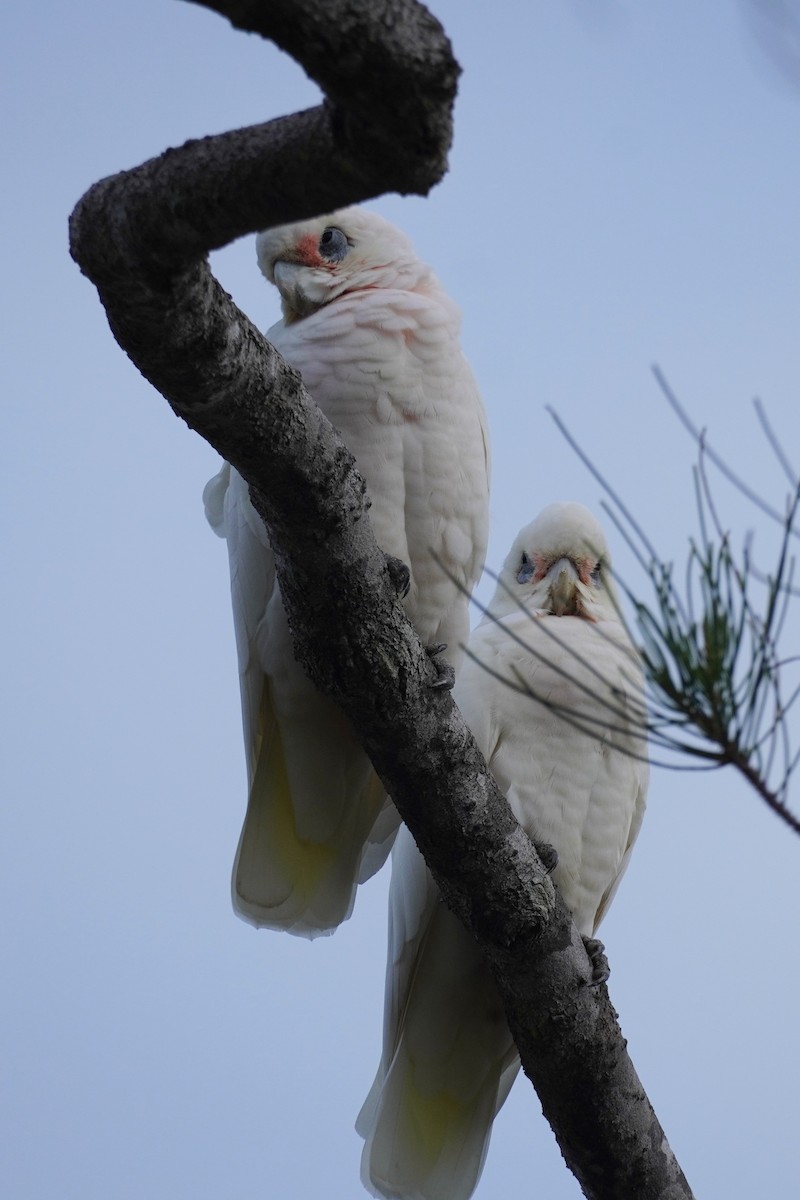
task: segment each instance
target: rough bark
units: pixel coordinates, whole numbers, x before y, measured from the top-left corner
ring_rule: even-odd
[[[579,935],[530,843],[514,819],[449,695],[429,688],[434,672],[403,612],[367,519],[369,500],[353,459],[289,368],[221,288],[208,269],[206,253],[247,232],[359,201],[389,190],[426,193],[445,171],[458,68],[440,25],[414,0],[196,0],[287,49],[321,85],[327,99],[320,107],[263,125],[193,142],[93,186],[79,202],[70,220],[71,254],[96,286],[118,343],[179,415],[241,471],[270,530],[298,657],[310,676],[344,708],[419,845],[446,900],[478,940],[494,973],[521,1056],[565,1157],[588,1198],[686,1198],[692,1195],[633,1068],[605,987],[587,987],[590,969]]]

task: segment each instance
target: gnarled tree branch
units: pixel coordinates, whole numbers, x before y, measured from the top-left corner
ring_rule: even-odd
[[[92,187],[71,217],[71,254],[97,287],[117,342],[181,417],[241,472],[270,531],[298,657],[314,681],[341,704],[418,843],[447,902],[479,941],[494,974],[520,1054],[567,1160],[588,1197],[687,1198],[691,1193],[629,1059],[606,991],[585,986],[591,970],[568,912],[491,776],[450,696],[430,687],[432,668],[399,604],[367,517],[369,502],[352,456],[303,389],[301,382],[224,292],[209,271],[205,255],[243,233],[322,212],[390,190],[426,193],[445,170],[458,68],[442,29],[414,0],[271,0],[201,0],[240,27],[267,36],[289,51],[323,87],[327,100],[318,108],[251,128],[193,142]]]

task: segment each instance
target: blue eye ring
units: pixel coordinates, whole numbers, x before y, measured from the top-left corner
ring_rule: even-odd
[[[523,551],[516,577],[518,583],[523,584],[529,583],[533,577],[534,571],[534,564],[525,551]]]
[[[342,261],[349,251],[350,245],[346,236],[342,230],[336,227],[330,226],[325,228],[320,238],[318,249],[320,256],[328,262],[335,263]]]

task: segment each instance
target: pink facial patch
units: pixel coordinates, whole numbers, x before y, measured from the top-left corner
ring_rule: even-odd
[[[533,582],[536,583],[543,579],[553,561],[538,553],[534,553],[533,557],[534,569]]]
[[[318,248],[318,240],[314,234],[308,233],[298,240],[296,244],[296,250],[297,260],[304,265],[312,267],[318,267],[327,265],[320,255]]]
[[[591,583],[591,572],[597,567],[597,560],[585,557],[575,560],[576,566],[578,570],[580,581],[587,586]]]

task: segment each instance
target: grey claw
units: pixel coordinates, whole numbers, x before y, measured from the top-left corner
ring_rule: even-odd
[[[455,682],[455,671],[451,664],[445,660],[436,661],[437,657],[447,648],[447,643],[439,643],[425,647],[426,653],[430,659],[437,673],[437,679],[430,685],[432,689],[442,689],[451,690]]]
[[[552,873],[558,863],[558,854],[556,849],[550,843],[534,841],[534,847],[539,858],[548,874]]]
[[[404,599],[408,594],[411,584],[411,575],[409,567],[400,559],[389,554],[385,555],[386,566],[392,583],[399,598]]]
[[[583,941],[588,956],[592,964],[592,977],[588,985],[594,987],[606,982],[610,975],[610,968],[603,943],[598,939],[583,936]]]

